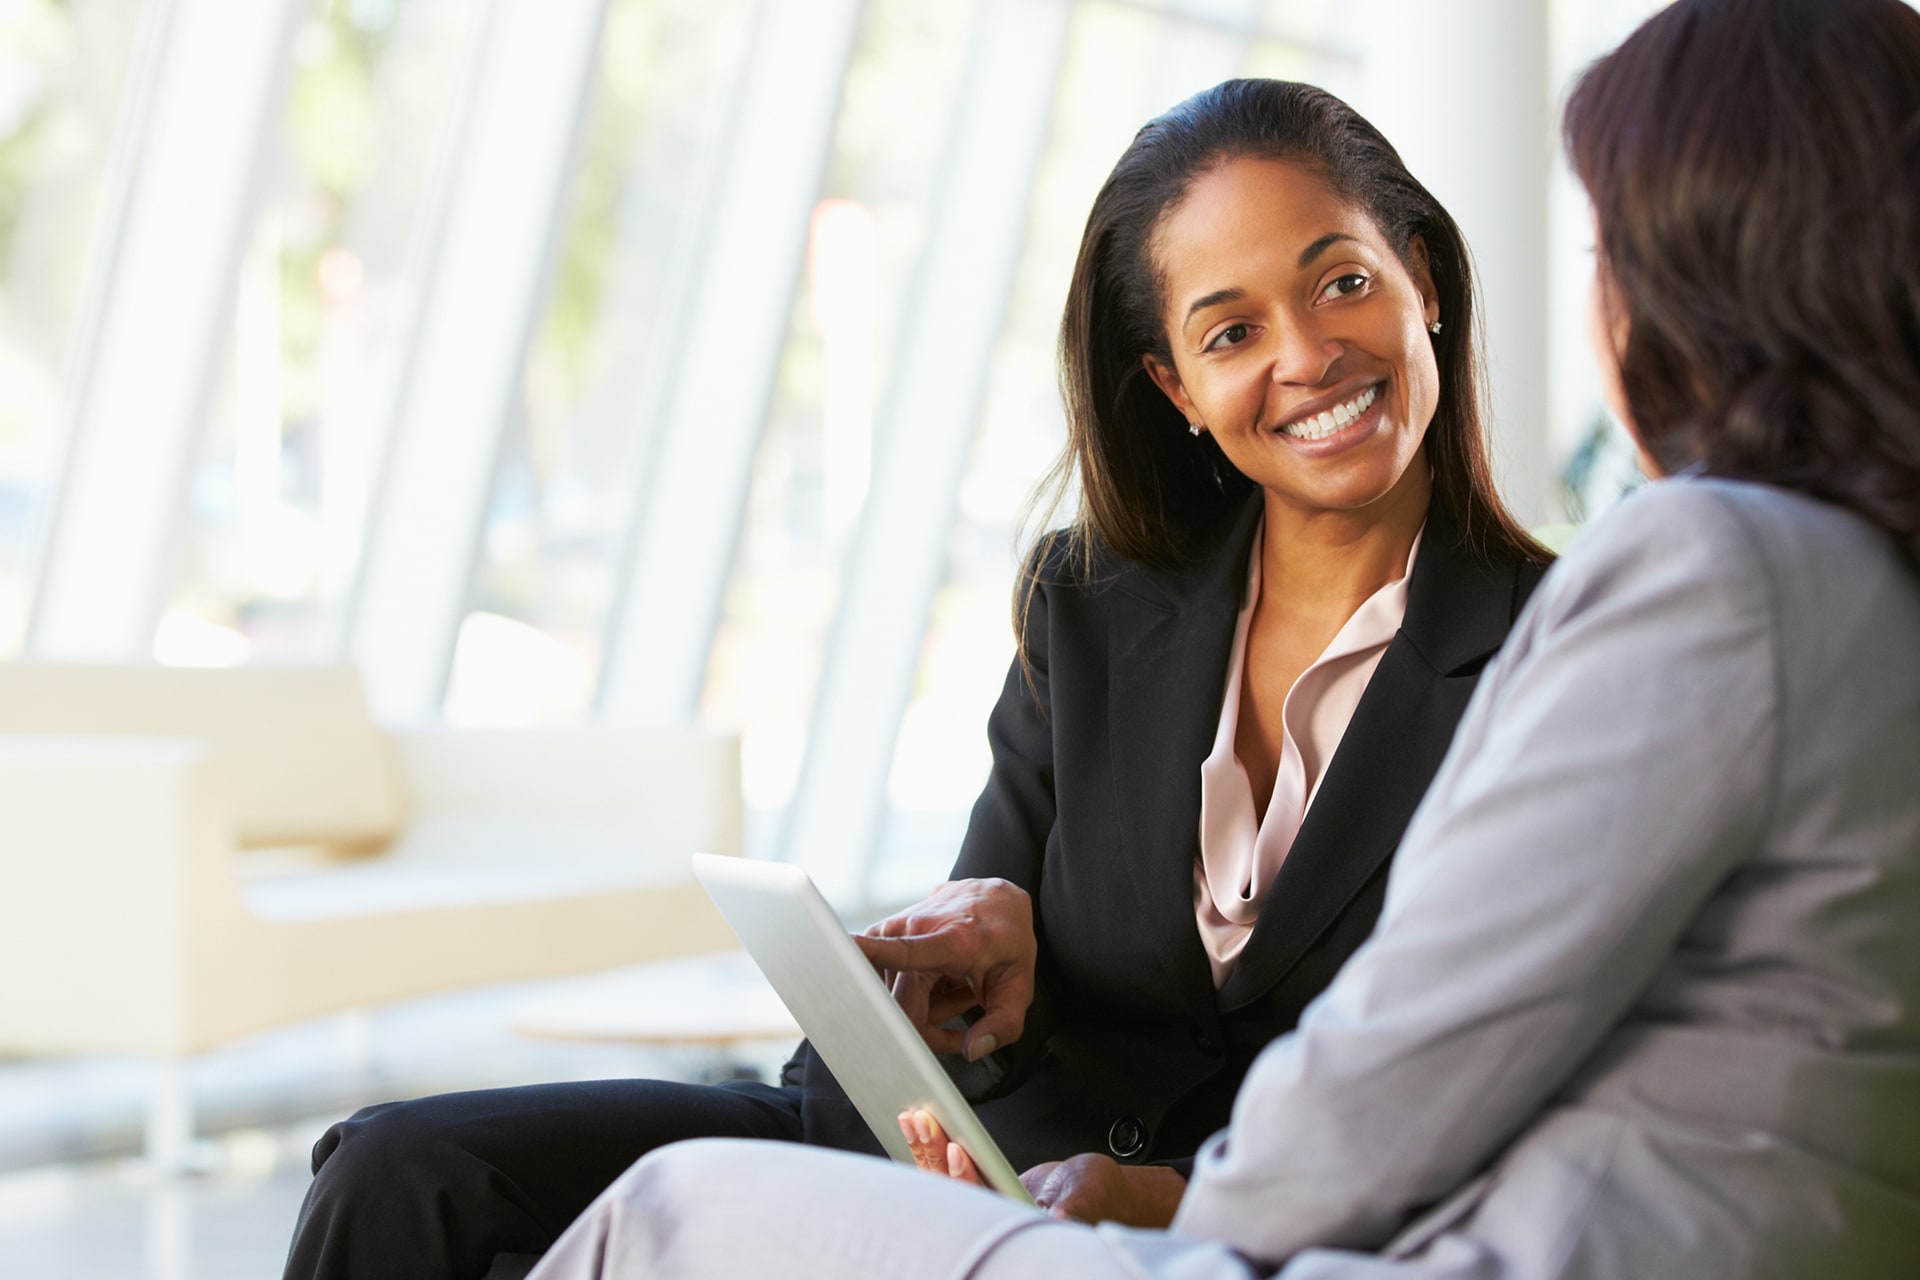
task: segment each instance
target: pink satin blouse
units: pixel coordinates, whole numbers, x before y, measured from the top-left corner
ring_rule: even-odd
[[[1297,834],[1323,774],[1384,651],[1404,620],[1408,582],[1421,537],[1416,534],[1402,576],[1382,587],[1361,604],[1321,654],[1296,680],[1284,699],[1282,752],[1264,820],[1257,819],[1251,783],[1234,749],[1250,622],[1260,594],[1264,524],[1253,540],[1245,604],[1239,615],[1229,661],[1229,674],[1213,749],[1201,765],[1200,853],[1194,871],[1195,911],[1216,987],[1224,985],[1259,916],[1270,887]]]

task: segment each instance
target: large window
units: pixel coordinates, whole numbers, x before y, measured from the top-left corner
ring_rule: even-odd
[[[139,110],[122,111],[129,85],[145,70],[133,54],[152,19],[138,0],[18,0],[0,6],[0,659],[17,653],[23,636],[38,533],[47,511],[84,356],[90,289],[111,250],[115,179],[123,181],[134,150],[130,130]]]
[[[873,0],[845,84],[825,179],[810,224],[805,269],[794,299],[702,699],[702,715],[712,722],[742,728],[749,805],[766,813],[790,801],[804,754],[813,698],[840,593],[840,569],[867,494],[876,419],[899,336],[912,317],[914,275],[939,177],[937,168],[964,62],[976,4]]]
[[[184,570],[155,636],[154,653],[163,662],[193,665],[324,659],[338,651],[342,615],[360,560],[362,536],[410,355],[430,246],[444,212],[445,178],[489,5],[471,0],[317,0],[293,36],[290,85],[263,201],[241,260],[228,339],[193,480]]]
[[[445,709],[449,721],[464,726],[578,721],[590,714],[627,544],[655,445],[664,430],[662,395],[676,350],[710,337],[683,332],[677,310],[685,305],[753,14],[748,0],[619,0],[608,7],[581,153],[567,198],[564,228],[540,322],[527,353],[516,410],[508,424],[467,612],[460,626]]]

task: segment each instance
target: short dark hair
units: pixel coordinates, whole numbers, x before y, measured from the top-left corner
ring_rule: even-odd
[[[1595,208],[1605,304],[1627,329],[1619,367],[1625,401],[1645,448],[1668,471],[1698,464],[1712,474],[1771,483],[1842,505],[1889,531],[1920,554],[1920,14],[1899,0],[1677,0],[1583,74],[1563,119],[1565,146]]]
[[[1087,220],[1061,327],[1058,358],[1069,427],[1067,445],[1049,480],[1056,496],[1077,481],[1082,503],[1073,536],[1088,560],[1097,546],[1139,563],[1166,566],[1190,559],[1210,546],[1235,495],[1247,495],[1254,483],[1233,469],[1210,436],[1192,440],[1178,411],[1144,372],[1141,358],[1150,353],[1172,363],[1164,319],[1164,287],[1152,255],[1154,233],[1200,176],[1237,157],[1295,162],[1320,174],[1335,195],[1369,215],[1404,263],[1421,238],[1445,326],[1434,342],[1441,394],[1427,442],[1437,493],[1475,550],[1486,557],[1544,562],[1550,557],[1509,514],[1496,491],[1485,439],[1472,267],[1467,246],[1453,218],[1413,176],[1380,132],[1339,98],[1309,84],[1240,78],[1198,93],[1142,127],[1103,185]]]

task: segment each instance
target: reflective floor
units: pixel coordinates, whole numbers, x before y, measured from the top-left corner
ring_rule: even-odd
[[[138,1158],[140,1124],[153,1069],[141,1059],[0,1062],[0,1276],[7,1280],[276,1280],[308,1178],[308,1152],[328,1123],[366,1103],[448,1090],[556,1080],[641,1076],[694,1079],[736,1069],[773,1070],[791,1044],[737,1046],[724,1056],[711,1049],[664,1050],[609,1043],[560,1043],[517,1036],[511,1028],[529,1006],[577,992],[566,984],[530,984],[401,1005],[366,1015],[327,1020],[264,1036],[196,1060],[190,1072],[202,1135],[193,1163],[205,1171],[182,1177],[152,1178]]]
[[[317,1121],[269,1134],[257,1130],[219,1144],[224,1160],[217,1174],[159,1180],[148,1178],[138,1162],[129,1159],[47,1167],[0,1176],[0,1257],[6,1257],[5,1275],[23,1280],[269,1280],[280,1275],[291,1226],[308,1182],[304,1152],[327,1122]]]

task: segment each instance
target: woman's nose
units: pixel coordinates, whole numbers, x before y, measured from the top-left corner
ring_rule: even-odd
[[[1275,337],[1271,378],[1276,383],[1287,385],[1316,386],[1325,381],[1328,372],[1344,351],[1341,343],[1325,335],[1311,324],[1276,324],[1270,331]]]

